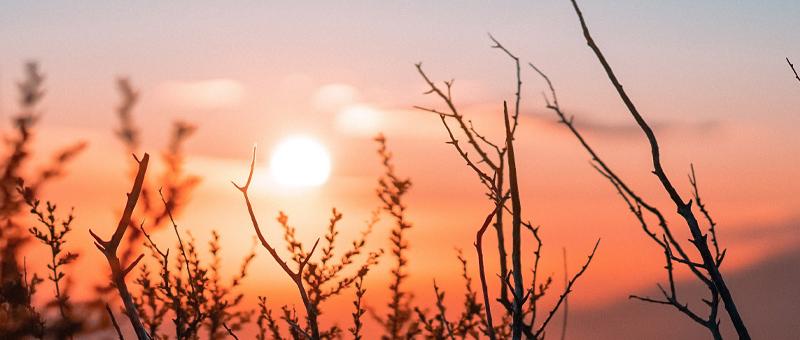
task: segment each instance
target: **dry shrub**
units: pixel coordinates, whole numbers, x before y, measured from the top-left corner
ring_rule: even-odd
[[[296,339],[332,339],[342,337],[343,330],[336,325],[321,330],[317,318],[323,314],[322,303],[332,297],[341,294],[353,284],[357,284],[356,301],[364,295],[363,279],[370,269],[375,265],[383,251],[379,250],[367,253],[354,271],[346,272],[355,262],[356,257],[364,253],[367,239],[377,221],[377,214],[374,214],[359,238],[351,242],[351,246],[337,258],[335,256],[338,227],[343,215],[334,208],[325,234],[320,256],[313,256],[320,243],[318,238],[309,251],[296,237],[295,229],[289,222],[287,215],[280,211],[277,220],[284,232],[284,241],[291,258],[291,266],[298,269],[291,269],[290,264],[281,257],[262,232],[247,191],[251,183],[255,164],[255,149],[248,177],[244,185],[234,185],[242,193],[255,232],[261,244],[291,280],[299,292],[305,311],[305,322],[301,322],[294,307],[281,306],[281,317],[291,338]],[[258,321],[260,338],[265,338],[268,331],[275,338],[283,338],[282,331],[266,302],[266,298],[261,296]],[[359,301],[355,304],[354,325],[350,332],[356,337],[360,337],[361,325],[360,319],[364,312]]]
[[[49,217],[54,217],[55,211],[43,212],[33,198],[45,185],[63,174],[65,166],[85,148],[85,143],[79,142],[65,147],[58,151],[44,167],[38,170],[31,170],[29,164],[33,156],[31,145],[43,113],[38,108],[45,95],[44,84],[45,78],[36,63],[32,62],[25,65],[25,78],[17,84],[20,96],[20,111],[12,117],[12,130],[3,136],[5,144],[0,157],[0,338],[13,338],[25,336],[42,336],[47,328],[73,322],[64,322],[66,313],[62,314],[58,321],[50,322],[31,304],[37,285],[43,281],[35,273],[29,277],[26,261],[20,258],[23,248],[31,239],[31,233],[49,246],[56,247],[59,251],[54,258],[60,254],[63,242],[61,233],[67,234],[64,229],[52,230],[53,235],[46,222],[55,228]],[[26,205],[35,202],[36,206],[29,206],[31,212],[44,216],[44,231],[35,227],[28,229],[25,222]],[[64,302],[68,296],[65,288],[59,300]],[[72,256],[58,258],[71,263]],[[25,195],[19,193],[22,183],[26,183],[23,191]],[[61,278],[57,275],[53,278],[60,282]],[[57,266],[59,271],[66,262]]]

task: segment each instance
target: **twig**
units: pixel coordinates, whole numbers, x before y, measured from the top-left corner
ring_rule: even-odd
[[[355,297],[353,304],[356,310],[352,313],[353,323],[353,327],[348,329],[353,336],[353,340],[361,340],[362,336],[361,331],[362,331],[363,323],[361,317],[365,314],[366,310],[364,309],[362,299],[365,294],[366,290],[364,287],[364,283],[363,281],[364,277],[362,274],[355,283],[356,290]]]
[[[521,77],[521,70],[519,58],[513,54],[506,48],[497,40],[489,33],[489,38],[493,41],[494,45],[493,44],[492,48],[496,48],[502,50],[506,54],[513,60],[515,64],[516,76],[516,84],[515,103],[513,117],[512,116],[513,125],[511,129],[511,135],[513,136],[515,132],[518,125],[518,120],[520,111],[521,95],[521,88],[522,84]]]
[[[711,236],[711,241],[714,248],[715,254],[716,266],[719,267],[724,257],[725,250],[721,251],[720,250],[716,229],[716,223],[711,216],[705,205],[702,201],[699,192],[695,170],[693,164],[690,164],[691,174],[690,172],[689,180],[693,190],[693,195],[697,206],[709,224],[709,232]]]
[[[438,312],[438,317],[443,326],[444,330],[447,334],[447,337],[451,339],[451,340],[455,340],[455,338],[451,323],[447,320],[445,312],[446,310],[443,299],[444,299],[444,292],[440,290],[434,279],[433,285],[436,298],[436,304]]]
[[[800,83],[800,76],[796,70],[794,66],[791,62],[787,56],[786,60],[793,73],[794,73],[795,79],[799,81]]]
[[[539,235],[539,227],[534,227],[529,223],[523,223],[526,228],[532,233],[537,244],[534,253],[534,262],[532,272],[532,279],[531,284],[529,310],[532,317],[528,328],[532,330],[535,324],[537,315],[537,303],[539,298],[544,295],[544,291],[540,291],[538,294],[536,293],[537,283],[537,279],[539,271],[539,265],[541,258],[541,251],[543,244],[541,237]],[[547,282],[549,286],[549,279]]]
[[[493,324],[493,319],[491,311],[491,300],[489,296],[486,277],[482,244],[483,236],[486,230],[493,219],[497,210],[495,209],[488,215],[483,224],[476,234],[476,241],[474,245],[476,249],[478,258],[479,269],[481,285],[484,299],[484,303],[486,314],[486,332],[491,340],[495,340],[496,336]]]
[[[172,225],[178,241],[178,246],[186,266],[187,279],[190,286],[191,292],[194,299],[199,300],[202,294],[198,294],[197,277],[193,276],[190,266],[191,263],[185,249],[185,247],[180,234],[178,230],[178,226],[174,219],[171,209],[164,197],[161,189],[158,190],[160,199],[164,205],[166,213]],[[195,314],[193,320],[187,324],[189,333],[185,336],[191,336],[192,334],[197,332],[200,324],[205,317],[201,310],[200,301],[196,301],[192,304],[195,310]],[[155,245],[146,234],[146,236],[153,246]],[[160,252],[156,247],[156,251]]]
[[[237,340],[239,340],[238,336],[234,333],[234,331],[227,325],[228,324],[223,322],[222,325],[227,332],[230,336]]]
[[[630,295],[629,298],[639,300],[645,302],[672,306],[682,313],[686,315],[692,320],[696,322],[710,331],[714,339],[721,340],[722,338],[719,328],[719,324],[716,317],[717,311],[717,306],[719,302],[719,295],[715,289],[712,289],[712,301],[707,302],[711,308],[709,319],[704,319],[688,307],[688,304],[680,302],[677,295],[674,279],[674,268],[672,262],[675,258],[672,254],[668,243],[664,250],[664,255],[666,260],[666,264],[665,268],[668,274],[669,292],[660,285],[657,285],[665,300],[663,300],[635,295]]]
[[[569,294],[572,290],[572,288],[578,279],[586,270],[593,259],[600,242],[599,238],[590,254],[587,259],[587,260],[581,268],[568,282],[563,293],[560,296],[556,304],[550,312],[547,317],[542,324],[535,333],[535,337],[533,338],[539,339],[543,333],[546,327],[560,306],[566,299]]]
[[[108,314],[114,328],[120,340],[124,340],[124,337],[119,325],[108,303],[105,303],[105,308]]]
[[[561,335],[561,340],[565,340],[566,338],[568,319],[568,311],[569,301],[567,296],[564,301],[563,315]],[[566,248],[562,248],[564,277],[564,284],[566,287],[569,283],[568,275],[567,258],[567,253]]]
[[[479,145],[465,122],[464,123],[463,117],[458,111],[452,99],[451,90],[453,82],[451,81],[445,83],[447,90],[446,94],[429,79],[422,69],[422,64],[417,62],[416,67],[418,71],[430,88],[430,89],[426,94],[434,93],[440,97],[445,103],[450,111],[450,113],[444,113],[434,110],[415,106],[415,108],[435,113],[443,117],[451,117],[455,119],[459,125],[462,131],[464,131],[467,137],[469,143],[479,155],[481,160],[493,169],[497,168],[494,161],[491,160],[486,152]]]

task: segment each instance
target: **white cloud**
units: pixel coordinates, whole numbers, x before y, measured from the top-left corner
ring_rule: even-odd
[[[193,109],[206,109],[211,110],[229,108],[237,106],[242,103],[245,94],[245,90],[243,85],[237,81],[225,78],[220,78],[190,82],[170,82],[163,84],[160,88],[161,92],[172,104]]]
[[[337,114],[336,119],[336,126],[339,131],[348,134],[362,136],[371,136],[380,132],[384,124],[384,113],[368,105],[362,104],[355,104],[343,107]]]
[[[313,107],[319,111],[333,113],[340,111],[344,107],[358,101],[359,97],[359,91],[353,86],[341,83],[333,83],[331,84],[323,85],[313,94],[312,101]]]

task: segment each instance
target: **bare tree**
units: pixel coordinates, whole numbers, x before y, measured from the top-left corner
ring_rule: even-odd
[[[24,68],[24,78],[16,84],[19,92],[19,112],[11,117],[12,128],[0,134],[2,141],[0,145],[0,314],[4,315],[4,322],[0,322],[0,338],[16,338],[26,336],[41,336],[46,330],[46,319],[32,304],[37,285],[43,281],[35,272],[29,278],[26,262],[22,253],[24,246],[30,242],[31,231],[22,223],[24,215],[31,210],[26,208],[26,198],[33,198],[50,182],[65,173],[67,164],[85,148],[86,143],[81,142],[61,148],[41,170],[33,170],[30,164],[36,154],[33,145],[44,112],[40,107],[47,91],[44,86],[46,77],[36,62],[27,62]],[[18,192],[24,182],[25,196]],[[64,298],[68,292],[64,291]]]

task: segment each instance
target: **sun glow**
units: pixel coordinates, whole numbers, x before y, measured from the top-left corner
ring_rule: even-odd
[[[282,185],[292,187],[312,187],[321,185],[325,183],[329,177],[331,168],[331,162],[329,153],[323,145],[314,139],[306,136],[293,136],[284,139],[277,145],[273,151],[270,161],[270,171],[271,175],[276,182]]]

